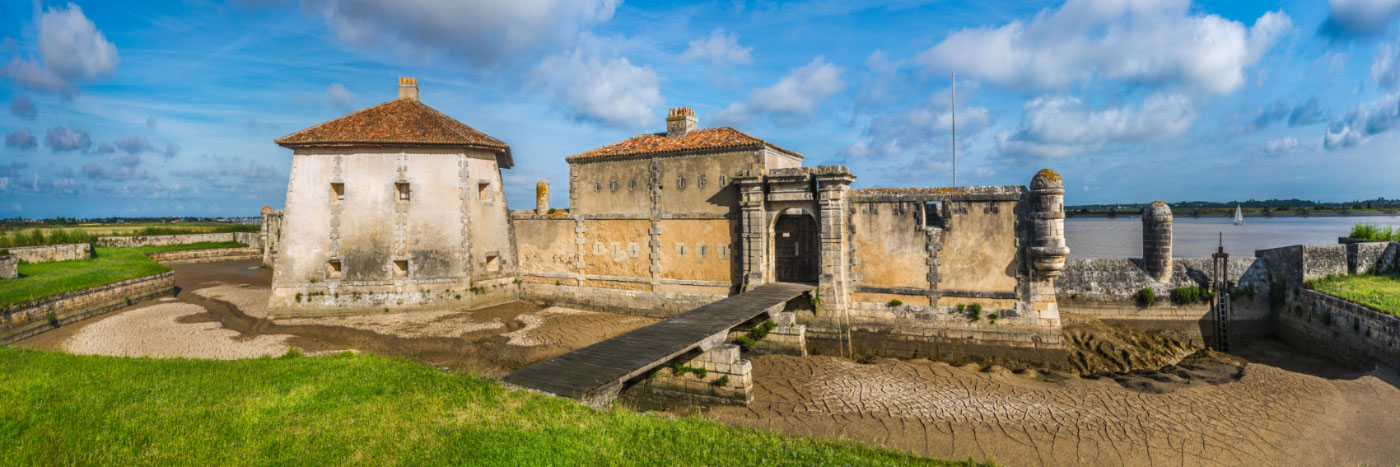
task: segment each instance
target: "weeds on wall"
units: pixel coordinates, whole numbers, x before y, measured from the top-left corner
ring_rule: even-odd
[[[1374,223],[1366,222],[1357,222],[1354,225],[1348,237],[1361,241],[1378,242],[1383,242],[1387,241],[1391,242],[1400,241],[1400,228],[1395,228],[1387,226],[1380,226]]]
[[[1139,306],[1144,307],[1150,306],[1154,304],[1156,299],[1155,291],[1149,287],[1145,287],[1135,294],[1135,298]]]
[[[1197,303],[1209,302],[1215,298],[1215,293],[1208,288],[1196,286],[1190,287],[1179,287],[1172,290],[1171,294],[1171,298],[1174,303],[1181,305]]]
[[[730,379],[729,375],[722,375],[714,381],[712,383],[714,386],[721,387],[725,386],[729,384]]]
[[[767,320],[752,329],[743,336],[740,337],[734,342],[738,345],[745,351],[751,351],[755,348],[757,341],[766,337],[777,325],[771,320]]]
[[[981,319],[982,304],[974,302],[966,307],[967,313],[968,318],[973,321],[977,321]]]
[[[891,299],[888,304],[889,307],[897,307],[903,305],[903,302],[898,299]]]
[[[1231,292],[1231,298],[1234,299],[1244,296],[1251,300],[1255,299],[1256,291],[1252,284],[1247,284],[1237,288]]]
[[[1271,311],[1276,312],[1282,308],[1286,300],[1286,282],[1282,280],[1272,281],[1271,279],[1269,289],[1269,303]]]

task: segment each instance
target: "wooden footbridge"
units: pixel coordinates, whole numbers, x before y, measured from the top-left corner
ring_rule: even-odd
[[[606,400],[620,391],[624,383],[682,356],[703,351],[702,344],[714,337],[761,315],[778,313],[788,301],[814,289],[812,285],[788,283],[764,284],[744,293],[726,298],[558,357],[526,367],[509,374],[502,380],[506,383],[562,396],[592,401]]]

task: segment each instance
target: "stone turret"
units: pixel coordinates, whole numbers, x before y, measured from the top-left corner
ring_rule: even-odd
[[[550,205],[549,184],[547,180],[542,179],[537,182],[536,191],[536,215],[545,215],[549,213]]]
[[[1042,169],[1033,178],[1030,185],[1031,206],[1029,216],[1032,221],[1032,232],[1030,254],[1033,267],[1042,277],[1051,278],[1058,276],[1064,266],[1069,250],[1065,243],[1063,197],[1065,192],[1063,183],[1058,173],[1049,169]]]
[[[1143,254],[1144,266],[1148,274],[1160,283],[1170,280],[1172,273],[1172,229],[1173,215],[1168,205],[1161,201],[1153,201],[1142,213]]]

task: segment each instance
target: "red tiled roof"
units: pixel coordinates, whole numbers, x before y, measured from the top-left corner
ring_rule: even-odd
[[[695,130],[684,136],[674,137],[667,137],[665,133],[640,135],[626,140],[597,148],[565,158],[568,163],[628,156],[679,152],[695,150],[706,150],[760,148],[766,145],[778,150],[802,158],[801,154],[787,150],[729,127],[717,127]]]
[[[510,168],[513,164],[509,146],[503,142],[453,119],[414,99],[396,99],[337,118],[275,140],[277,144],[289,148],[316,147],[395,146],[430,146],[467,147],[492,150],[498,152],[501,168]]]

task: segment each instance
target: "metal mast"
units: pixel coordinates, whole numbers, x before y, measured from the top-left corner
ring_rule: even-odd
[[[951,87],[951,107],[952,151],[953,186],[957,187],[956,154],[956,89],[955,72],[950,72],[950,77],[952,82]]]

